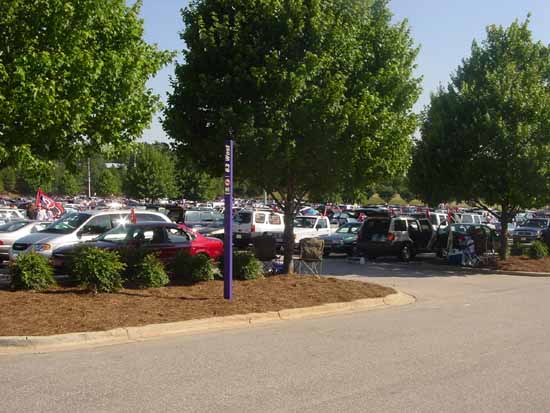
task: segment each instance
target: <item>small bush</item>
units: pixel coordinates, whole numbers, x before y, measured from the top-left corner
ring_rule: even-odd
[[[93,247],[86,247],[78,250],[75,255],[72,264],[73,276],[80,282],[82,286],[93,292],[115,292],[122,288],[123,279],[122,274],[127,265],[120,261],[119,253]]]
[[[252,252],[246,251],[238,251],[233,254],[233,275],[235,279],[244,280],[251,280],[263,277],[264,273],[263,270],[263,266],[262,262],[258,260]]]
[[[545,243],[544,243],[540,241],[535,241],[530,247],[528,253],[529,257],[532,259],[541,259],[545,257],[549,254],[548,248]]]
[[[146,250],[142,248],[125,248],[119,251],[121,260],[126,266],[124,273],[124,278],[131,281],[135,278],[146,256],[148,255]]]
[[[175,276],[194,283],[197,282],[215,280],[216,269],[211,259],[207,256],[203,254],[199,254],[191,256],[188,252],[179,252],[172,267],[172,270]]]
[[[32,290],[37,291],[43,291],[56,284],[56,283],[53,277],[53,270],[44,256],[34,252],[30,252],[19,256],[16,261],[10,265],[11,285],[12,289]]]
[[[529,247],[527,246],[522,245],[518,243],[514,243],[510,249],[510,255],[513,256],[521,256],[528,255]]]
[[[140,287],[145,288],[159,288],[167,285],[170,281],[162,263],[155,254],[149,254],[145,256],[140,264],[136,266],[136,270],[133,277],[133,281]]]

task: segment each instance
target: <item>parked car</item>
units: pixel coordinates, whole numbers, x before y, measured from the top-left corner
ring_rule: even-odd
[[[544,231],[550,229],[550,218],[532,218],[534,219],[529,219],[520,224],[513,232],[513,243],[531,243],[538,240],[542,240]]]
[[[465,237],[469,236],[473,237],[476,232],[482,232],[487,240],[487,248],[491,250],[498,250],[500,243],[500,237],[498,232],[492,228],[484,224],[460,224],[451,224],[453,236],[452,240],[454,249],[463,249]],[[438,257],[442,257],[444,254],[448,247],[449,226],[439,228],[433,241],[431,247],[432,251],[436,252]]]
[[[325,216],[297,216],[294,220],[294,247],[298,248],[301,240],[307,238],[317,238],[330,235],[332,231],[330,224],[329,218]],[[285,235],[281,232],[273,235],[276,235],[276,241],[279,247],[283,247],[284,240],[282,235]]]
[[[15,220],[22,220],[26,218],[26,214],[24,212],[14,208],[0,208],[0,224],[4,224]]]
[[[34,251],[49,258],[55,249],[65,246],[93,240],[99,236],[118,226],[131,223],[131,211],[90,211],[68,214],[51,224],[42,231],[28,235],[16,240],[10,249],[9,256],[10,260],[15,260],[19,254]],[[171,222],[167,215],[152,211],[135,210],[136,222]]]
[[[164,222],[146,222],[137,224],[120,225],[97,237],[94,241],[90,241],[83,243],[69,245],[57,248],[53,253],[51,262],[58,271],[68,268],[75,252],[83,245],[105,249],[118,251],[129,248],[142,249],[147,252],[155,253],[163,263],[168,264],[173,261],[179,251],[186,250],[191,251],[191,238],[188,232],[183,229],[179,228],[177,224]]]
[[[368,218],[362,225],[359,231],[357,243],[358,252],[362,255],[370,258],[374,258],[382,256],[397,256],[403,261],[408,261],[414,257],[418,252],[428,252],[431,241],[434,235],[434,231],[431,222],[427,219],[419,219],[403,216],[396,217],[386,216],[374,216]]]
[[[0,263],[5,260],[9,260],[9,251],[13,243],[18,239],[29,234],[43,230],[51,223],[47,222],[20,220],[18,221],[11,221],[0,226]]]
[[[252,238],[265,234],[282,233],[284,230],[284,218],[282,214],[274,212],[270,210],[262,209],[255,210],[241,210],[234,216],[233,225],[233,236],[235,244],[242,247],[246,247],[252,242]]]
[[[356,245],[358,231],[361,226],[360,222],[355,222],[342,225],[331,235],[321,237],[324,241],[324,255],[328,256],[332,253],[344,253],[349,255],[353,255]]]

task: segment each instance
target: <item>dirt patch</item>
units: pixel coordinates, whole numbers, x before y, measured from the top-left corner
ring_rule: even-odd
[[[234,299],[231,303],[223,300],[223,281],[216,281],[201,283],[191,286],[170,286],[158,289],[134,290],[125,289],[118,293],[91,295],[76,287],[57,287],[44,293],[0,291],[0,336],[35,335],[48,335],[75,332],[108,330],[119,327],[127,327],[256,312],[276,311],[287,308],[299,308],[335,302],[345,302],[366,298],[383,297],[396,291],[390,288],[368,283],[310,276],[277,276],[258,280],[234,282]]]
[[[497,261],[497,267],[499,270],[512,271],[535,272],[550,272],[550,257],[546,257],[542,259],[538,260],[529,258],[524,256],[517,256],[513,257],[509,257],[509,259],[505,261]]]

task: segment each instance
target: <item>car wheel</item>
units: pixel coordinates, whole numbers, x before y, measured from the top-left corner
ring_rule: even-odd
[[[413,255],[412,249],[410,245],[409,244],[405,244],[401,249],[399,254],[399,258],[401,261],[406,262],[410,261]]]

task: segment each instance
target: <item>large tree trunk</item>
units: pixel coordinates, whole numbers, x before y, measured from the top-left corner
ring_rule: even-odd
[[[511,216],[509,211],[507,207],[503,205],[502,207],[502,211],[500,219],[501,224],[500,235],[500,250],[499,254],[501,260],[507,260],[509,252],[508,247],[508,223],[510,222]]]
[[[284,273],[289,274],[293,273],[293,264],[294,242],[294,237],[293,226],[294,222],[295,214],[294,206],[286,204],[284,210],[284,221],[285,225],[283,241],[284,249],[284,258],[283,269]]]

